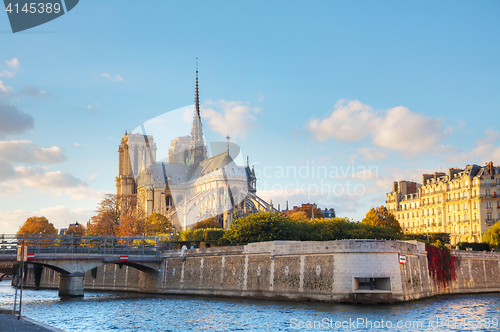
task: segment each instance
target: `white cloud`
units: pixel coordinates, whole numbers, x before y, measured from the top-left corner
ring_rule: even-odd
[[[119,75],[121,74],[116,74],[114,77],[111,75],[107,73],[102,73],[101,76],[106,78],[110,80],[110,81],[119,82],[117,81],[121,81],[125,80]]]
[[[4,70],[4,71],[0,73],[0,77],[3,77],[10,78],[14,77],[16,73],[14,72],[10,72],[6,70]]]
[[[400,106],[388,110],[382,124],[377,129],[373,139],[373,144],[380,147],[398,151],[407,156],[412,156],[422,153],[432,151],[435,145],[439,144],[444,138],[444,134],[441,128],[443,121],[439,119],[432,118],[428,118],[421,114],[412,112],[405,107]]]
[[[8,66],[14,69],[19,69],[20,67],[20,61],[19,63],[18,58],[13,58],[12,60],[8,61],[8,60],[4,62],[8,65],[6,66]]]
[[[251,107],[246,103],[238,101],[229,101],[221,100],[216,102],[207,101],[201,111],[203,118],[207,120],[210,128],[224,137],[228,135],[233,139],[239,138],[244,139],[257,127],[256,122],[256,116],[260,111],[261,109],[257,107]],[[209,107],[220,109],[217,111]]]
[[[98,173],[94,173],[94,174],[90,176],[88,180],[91,182],[95,181],[95,180],[97,177]]]
[[[56,228],[60,229],[65,227],[74,221],[78,221],[80,223],[85,224],[94,213],[92,209],[79,208],[73,209],[60,205],[56,206],[44,208],[37,211],[29,211],[21,209],[12,211],[4,211],[0,210],[0,229],[7,234],[13,234],[17,232],[22,224],[26,221],[27,218],[34,216],[45,216]]]
[[[83,181],[69,173],[60,171],[49,172],[46,167],[28,167],[22,166],[12,167],[11,163],[4,160],[0,159],[0,182],[4,182],[0,191],[0,195],[11,196],[20,192],[20,186],[36,189],[43,193],[48,192],[56,196],[60,196],[64,193],[76,200],[90,199],[96,201],[101,200],[103,196],[110,192],[101,190],[97,191]]]
[[[317,141],[325,141],[329,138],[345,142],[358,141],[373,132],[374,128],[380,121],[377,117],[377,113],[372,110],[371,106],[363,104],[357,100],[339,100],[334,107],[334,111],[327,117],[321,120],[313,118],[306,123],[305,128],[310,131]]]
[[[381,160],[387,159],[388,155],[386,152],[382,151],[379,149],[372,147],[364,147],[357,150],[357,151],[363,155],[364,160],[368,161],[372,161]]]
[[[425,116],[417,112],[411,112],[408,108],[400,106],[389,109],[384,112],[374,110],[368,105],[363,104],[357,100],[352,101],[339,100],[336,104],[332,113],[324,119],[311,118],[303,127],[311,133],[317,141],[324,141],[330,139],[347,142],[358,141],[366,137],[371,137],[373,145],[379,147],[400,152],[406,157],[413,157],[418,154],[426,152],[434,152],[441,147],[441,143],[446,136],[442,128],[443,120]],[[376,158],[367,150],[363,150],[365,158]]]
[[[66,189],[64,192],[75,200],[79,200],[90,199],[97,202],[102,200],[106,194],[111,194],[111,192],[104,190],[95,191],[93,188],[86,184],[79,184],[78,186],[71,188]]]
[[[15,70],[11,71],[5,70],[2,72],[0,72],[0,77],[12,78],[13,77],[16,75],[16,70],[19,69],[20,65],[20,63],[18,60],[18,58],[13,58],[13,59],[9,61],[5,61],[8,67],[9,67]],[[1,86],[0,88],[1,91]]]
[[[86,110],[91,113],[94,114],[98,113],[98,110],[94,109],[91,105],[87,105]]]
[[[487,162],[492,161],[497,164],[500,163],[500,147],[493,144],[498,138],[500,133],[490,128],[484,132],[484,138],[475,142],[475,147],[469,151],[462,151],[456,148],[450,151],[444,151],[449,155],[443,159],[450,164],[460,164],[457,166],[462,167],[467,164],[474,164],[483,165]]]
[[[492,129],[493,128],[488,128],[485,132],[485,138],[481,140],[476,142],[476,145],[479,146],[490,144],[495,142],[498,138],[500,134],[500,132],[498,132]]]
[[[44,163],[58,163],[66,160],[67,159],[62,150],[56,146],[49,148],[43,148],[28,140],[16,141],[0,141],[0,157],[12,162],[31,163],[39,162]]]
[[[5,95],[10,96],[13,94],[13,89],[9,86],[4,85],[3,81],[0,81],[0,91],[4,93]]]

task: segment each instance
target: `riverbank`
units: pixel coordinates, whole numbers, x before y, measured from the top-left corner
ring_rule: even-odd
[[[23,316],[18,320],[18,315],[15,316],[5,311],[0,311],[0,325],[2,331],[17,332],[17,331],[22,332],[63,332],[65,331],[55,328],[51,327],[47,325]]]

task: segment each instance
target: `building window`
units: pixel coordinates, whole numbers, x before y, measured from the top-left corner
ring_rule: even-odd
[[[474,231],[477,232],[478,228],[476,224],[474,227]]]
[[[487,221],[492,221],[492,213],[487,213]]]
[[[465,202],[464,205],[464,210],[467,210],[467,202]]]
[[[464,220],[467,221],[468,220],[468,216],[466,213],[464,216]]]
[[[451,211],[451,205],[448,205],[448,209],[450,213]]]
[[[486,197],[489,198],[490,196],[490,191],[488,188],[486,191]]]
[[[500,184],[500,178],[497,178],[496,181],[496,185],[499,186]]]
[[[474,205],[474,209],[477,209],[477,203],[475,200]]]
[[[474,220],[477,221],[477,213],[475,213],[474,216]]]
[[[490,186],[490,179],[485,179],[485,186]]]
[[[460,215],[458,215],[458,222],[460,222]]]
[[[449,216],[449,224],[453,223],[452,222],[452,218],[453,217]]]
[[[464,234],[468,234],[468,228],[466,225],[464,228]]]
[[[492,201],[487,201],[487,208],[491,208],[492,207],[491,202]]]

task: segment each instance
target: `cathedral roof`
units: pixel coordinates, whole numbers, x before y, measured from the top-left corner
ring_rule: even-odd
[[[245,171],[238,166],[231,157],[228,152],[225,152],[205,160],[201,162],[199,166],[193,175],[193,179],[201,178],[210,174],[216,175],[219,170],[222,176],[222,169],[225,168],[226,175],[241,176],[246,177]]]

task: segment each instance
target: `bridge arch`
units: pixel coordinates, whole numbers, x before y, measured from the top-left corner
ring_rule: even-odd
[[[40,260],[38,261],[31,261],[28,263],[35,265],[40,265],[56,271],[62,274],[67,274],[80,273],[84,274],[88,271],[94,268],[108,264],[116,264],[128,266],[134,268],[143,272],[158,272],[158,263],[148,262],[139,263],[137,262],[122,262],[116,261],[94,260]]]

